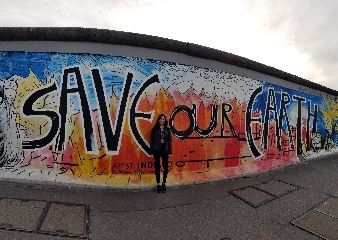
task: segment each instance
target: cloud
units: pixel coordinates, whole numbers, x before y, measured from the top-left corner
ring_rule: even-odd
[[[289,0],[278,1],[258,0],[253,1],[245,0],[248,11],[255,13],[255,17],[260,21],[265,30],[272,35],[277,36],[290,46],[294,46],[307,60],[308,64],[308,68],[305,72],[301,73],[303,77],[334,89],[338,90],[337,84],[335,84],[338,66],[338,55],[336,54],[338,49],[338,33],[336,29],[336,24],[338,21],[337,9],[338,11],[338,2],[331,0],[320,1],[312,0],[299,0],[295,1]]]
[[[15,1],[5,0],[0,2],[0,6],[2,10],[2,14],[0,16],[0,20],[2,26],[11,27],[85,27],[104,26],[107,18],[114,13],[114,9],[124,5],[123,0],[111,1],[103,0],[99,1],[77,0],[68,1],[58,0],[44,0],[43,2],[36,0],[24,1],[26,0],[17,0]]]

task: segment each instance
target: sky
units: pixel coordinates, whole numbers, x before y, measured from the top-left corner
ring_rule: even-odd
[[[0,27],[77,27],[106,29],[152,35],[197,44],[227,52],[256,61],[333,89],[338,90],[336,71],[338,67],[338,33],[337,29],[338,17],[338,1],[334,0],[210,0],[206,1],[196,0],[42,0],[0,0],[0,7]]]

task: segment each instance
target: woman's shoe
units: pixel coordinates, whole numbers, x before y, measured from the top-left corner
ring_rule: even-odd
[[[156,190],[157,193],[161,193],[161,186],[159,185],[157,185]]]
[[[161,190],[163,194],[164,193],[166,192],[166,186],[163,182]]]

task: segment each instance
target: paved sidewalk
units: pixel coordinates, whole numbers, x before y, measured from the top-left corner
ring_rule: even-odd
[[[287,240],[338,239],[338,153],[322,158],[302,162],[298,164],[269,172],[239,178],[202,184],[176,187],[168,187],[167,192],[158,194],[153,189],[135,190],[116,190],[100,188],[91,189],[76,187],[37,185],[30,183],[0,181],[0,239],[32,239],[36,240],[63,239],[157,239],[215,239],[248,240],[252,239],[267,240],[283,239]]]

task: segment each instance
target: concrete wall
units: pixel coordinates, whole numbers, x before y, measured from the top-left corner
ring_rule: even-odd
[[[149,135],[158,115],[162,113],[167,114],[173,135],[173,155],[170,162],[169,184],[182,184],[222,179],[267,170],[336,151],[338,144],[337,92],[301,78],[235,55],[192,44],[143,35],[104,30],[73,28],[0,28],[0,178],[46,181],[52,183],[71,183],[131,187],[149,186],[155,184],[153,159],[149,155]]]

